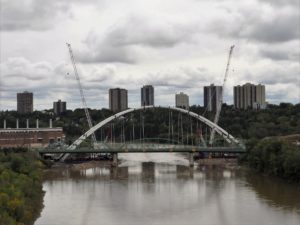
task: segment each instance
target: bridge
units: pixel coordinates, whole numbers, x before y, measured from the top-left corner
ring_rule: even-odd
[[[112,154],[114,163],[117,163],[117,153],[125,152],[127,153],[150,152],[184,152],[190,154],[190,163],[193,164],[193,154],[199,152],[211,152],[234,153],[241,153],[245,152],[245,147],[239,140],[235,138],[225,130],[216,124],[204,117],[200,115],[185,109],[175,107],[151,106],[146,106],[142,107],[128,109],[111,116],[103,120],[94,126],[73,142],[70,146],[63,148],[48,148],[39,150],[40,154],[52,153],[62,154],[61,159],[62,161],[68,158],[70,154],[87,153],[108,153]],[[140,136],[143,137],[139,140],[135,140],[135,123],[127,126],[132,126],[131,139],[126,141],[126,134],[124,124],[121,127],[122,133],[119,134],[119,142],[114,141],[116,138],[111,135],[108,141],[107,139],[94,143],[93,147],[85,147],[81,145],[84,141],[98,130],[108,125],[112,126],[111,122],[120,120],[124,121],[125,116],[132,113],[140,112],[140,117],[144,119],[142,113],[151,109],[161,109],[165,110],[169,113],[168,122],[168,139],[165,139],[168,143],[153,142],[153,140],[164,140],[162,139],[149,138],[151,139],[144,138],[145,131],[144,126],[140,125]],[[198,126],[198,122],[205,125],[209,128],[206,133],[213,130],[218,134],[220,138],[224,140],[223,146],[207,146],[201,132],[198,143],[193,143],[195,136],[193,130],[199,131]],[[183,132],[182,115],[187,116],[190,120],[190,124],[185,133]],[[178,122],[177,127],[174,124],[172,111],[177,113]],[[175,136],[174,127],[177,128],[177,132]],[[197,121],[197,130],[195,124],[193,121]],[[144,120],[140,119],[142,124],[144,124]],[[150,139],[150,143],[146,141]],[[176,136],[177,140],[173,137]],[[185,140],[188,143],[184,143]]]

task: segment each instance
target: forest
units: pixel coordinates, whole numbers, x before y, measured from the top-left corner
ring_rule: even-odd
[[[280,177],[290,181],[300,183],[300,147],[285,140],[273,137],[274,138],[266,138],[259,141],[257,143],[253,142],[251,148],[249,145],[248,149],[247,154],[243,156],[242,161],[258,172],[271,175]],[[251,145],[250,143],[247,144]]]
[[[34,221],[38,216],[42,207],[42,201],[44,193],[42,189],[42,177],[44,165],[36,153],[23,149],[14,149],[13,153],[11,149],[2,149],[0,153],[0,225],[28,225],[33,224]]]

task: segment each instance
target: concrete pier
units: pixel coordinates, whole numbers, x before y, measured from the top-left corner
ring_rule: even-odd
[[[112,153],[112,166],[117,166],[118,164],[118,153]]]
[[[193,167],[194,165],[194,153],[189,153],[189,163],[190,167]]]

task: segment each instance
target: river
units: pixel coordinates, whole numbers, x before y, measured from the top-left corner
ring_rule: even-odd
[[[72,169],[68,167],[62,167],[54,168],[49,171],[43,184],[43,189],[45,190],[44,203],[40,218],[36,220],[35,225],[148,225],[241,225],[300,225],[300,186],[295,184],[288,184],[282,180],[259,175],[236,168],[226,168],[214,165],[189,167],[188,162],[183,156],[176,154],[164,153],[124,154],[119,155],[121,162],[117,169],[106,165],[96,165],[89,168],[82,168]]]

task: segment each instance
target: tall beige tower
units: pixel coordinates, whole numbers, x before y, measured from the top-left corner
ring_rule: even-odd
[[[265,86],[260,84],[256,85],[249,83],[247,83],[243,85],[234,86],[234,91],[233,89],[234,95],[234,104],[235,108],[242,109],[249,109],[247,108],[256,109],[262,109],[266,108],[265,91]]]
[[[175,103],[176,107],[184,108],[185,109],[189,109],[189,97],[188,95],[183,93],[184,92],[180,92],[180,93],[175,95]]]

